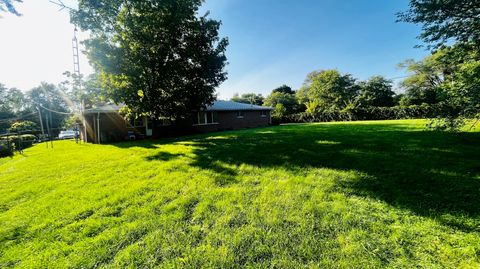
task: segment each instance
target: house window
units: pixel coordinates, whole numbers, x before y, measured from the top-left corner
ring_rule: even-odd
[[[261,117],[267,117],[267,111],[266,110],[262,110],[261,113]]]
[[[144,122],[144,121],[143,117],[139,117],[141,118],[131,119],[130,119],[129,123],[130,127],[145,127]]]
[[[193,121],[194,125],[198,125],[217,124],[218,122],[218,113],[216,112],[211,112],[213,111],[208,112],[202,111],[203,112],[198,112],[194,117]]]
[[[239,118],[244,118],[245,112],[243,111],[237,111],[236,113],[236,117]]]
[[[171,125],[171,121],[168,119],[162,118],[161,120],[160,118],[158,122],[160,126],[167,126]]]
[[[199,119],[198,123],[199,122],[198,124],[203,125],[201,124],[205,124],[207,123],[206,116],[207,113],[205,112],[199,112],[198,115]]]

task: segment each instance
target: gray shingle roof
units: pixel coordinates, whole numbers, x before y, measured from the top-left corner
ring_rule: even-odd
[[[249,110],[253,111],[264,110],[273,110],[273,108],[269,107],[254,105],[236,102],[231,101],[217,100],[212,105],[207,107],[205,111],[236,111],[243,110],[241,111]],[[85,110],[85,114],[107,113],[111,113],[118,112],[120,108],[124,106],[123,104],[117,105],[113,104],[105,105]]]
[[[231,101],[217,100],[212,105],[207,107],[206,110],[209,111],[229,111],[248,110],[273,110],[273,108],[269,107],[255,105],[236,102]]]

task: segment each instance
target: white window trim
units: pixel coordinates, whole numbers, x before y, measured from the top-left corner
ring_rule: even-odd
[[[261,117],[267,117],[267,111],[266,110],[262,110],[261,113]]]
[[[243,119],[245,114],[245,112],[241,110],[239,110],[234,113],[238,114],[236,116],[236,118],[241,119]],[[240,116],[238,115],[239,111],[240,112],[244,115]]]
[[[213,119],[215,111],[201,111],[205,113],[205,119],[204,117],[205,123],[200,123],[200,112],[197,112],[197,124],[193,124],[193,126],[198,126],[211,125],[215,125],[220,123],[218,122],[213,122]],[[208,112],[211,112],[212,122],[210,123],[209,124],[207,118]]]

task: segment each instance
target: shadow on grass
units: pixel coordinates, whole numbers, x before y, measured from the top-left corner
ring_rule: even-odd
[[[160,151],[153,155],[149,156],[148,155],[145,159],[149,161],[159,160],[160,161],[168,161],[174,159],[178,157],[184,156],[185,154],[178,153],[174,154],[167,152]]]
[[[382,200],[394,206],[408,209],[420,215],[432,217],[444,223],[462,230],[480,230],[477,218],[480,214],[480,133],[468,133],[456,134],[410,130],[404,126],[373,124],[375,125],[357,125],[312,125],[284,126],[233,135],[220,136],[216,139],[196,139],[195,159],[193,165],[206,169],[213,169],[222,174],[224,170],[218,168],[218,164],[233,165],[249,164],[260,167],[278,167],[295,170],[304,167],[329,168],[343,170],[355,170],[369,175],[360,180],[338,182],[338,186],[342,191],[356,195],[367,196]],[[443,218],[445,214],[453,216],[447,219]],[[235,176],[235,171],[231,170],[231,176]],[[465,216],[471,220],[465,221]]]
[[[338,182],[339,191],[361,196],[365,196],[384,201],[393,206],[410,210],[419,215],[434,218],[442,223],[465,231],[480,230],[480,222],[477,218],[480,213],[480,133],[467,133],[457,134],[421,131],[410,126],[377,123],[379,124],[349,124],[284,126],[234,132],[227,132],[169,140],[161,140],[161,144],[179,141],[193,141],[195,157],[192,161],[192,165],[204,169],[213,170],[217,176],[216,181],[219,185],[235,183],[237,172],[229,167],[245,164],[261,167],[277,167],[297,171],[302,167],[327,168],[343,170],[354,170],[368,175],[359,180]],[[179,156],[175,154],[160,153],[151,159],[170,160]],[[144,143],[149,147],[155,147],[159,141]]]

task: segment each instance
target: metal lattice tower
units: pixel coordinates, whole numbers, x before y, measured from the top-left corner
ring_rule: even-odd
[[[73,59],[74,69],[74,74],[80,77],[80,70],[79,55],[78,44],[78,40],[76,36],[77,32],[77,28],[75,26],[74,32],[74,36],[72,40]]]
[[[82,86],[81,83],[80,63],[79,60],[79,49],[77,36],[77,28],[75,27],[74,31],[74,35],[72,39],[73,62],[74,68],[74,74],[76,78],[76,80],[74,77],[74,87],[76,87],[80,90]],[[83,127],[84,142],[87,142],[87,138],[86,123],[85,119],[83,115],[85,109],[85,105],[84,98],[82,98],[80,106],[80,114],[82,119]]]

